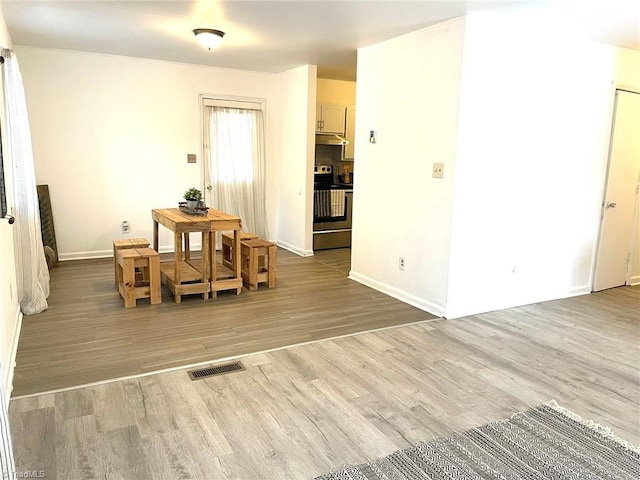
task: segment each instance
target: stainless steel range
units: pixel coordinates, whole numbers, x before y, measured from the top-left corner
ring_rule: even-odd
[[[314,209],[313,232],[313,250],[350,247],[351,243],[353,191],[351,184],[340,184],[334,182],[333,169],[331,165],[316,165],[314,172]]]

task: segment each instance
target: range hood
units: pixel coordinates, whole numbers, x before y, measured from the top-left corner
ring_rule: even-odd
[[[332,134],[316,133],[316,142],[315,140],[316,145],[336,145],[340,146],[349,144],[348,140],[341,136],[336,134]]]

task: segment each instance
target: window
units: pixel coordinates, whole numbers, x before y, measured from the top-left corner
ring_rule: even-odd
[[[212,107],[211,120],[211,132],[214,136],[210,144],[212,159],[215,159],[215,174],[217,182],[239,182],[244,181],[249,182],[253,181],[255,175],[254,168],[254,157],[258,140],[258,123],[262,121],[262,111],[257,110],[221,107]]]

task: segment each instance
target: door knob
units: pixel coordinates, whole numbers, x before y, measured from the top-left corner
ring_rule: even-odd
[[[612,208],[616,208],[617,204],[618,203],[612,202],[608,202],[607,201],[606,206],[607,209]]]

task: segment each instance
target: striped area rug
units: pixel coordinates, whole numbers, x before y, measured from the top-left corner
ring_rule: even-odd
[[[511,419],[495,422],[457,434],[395,452],[385,458],[361,465],[351,466],[316,478],[316,480],[375,480],[496,479],[513,480],[574,479],[589,480],[593,479],[634,480],[640,479],[640,449],[617,438],[606,428],[583,419],[553,402],[513,415]]]

